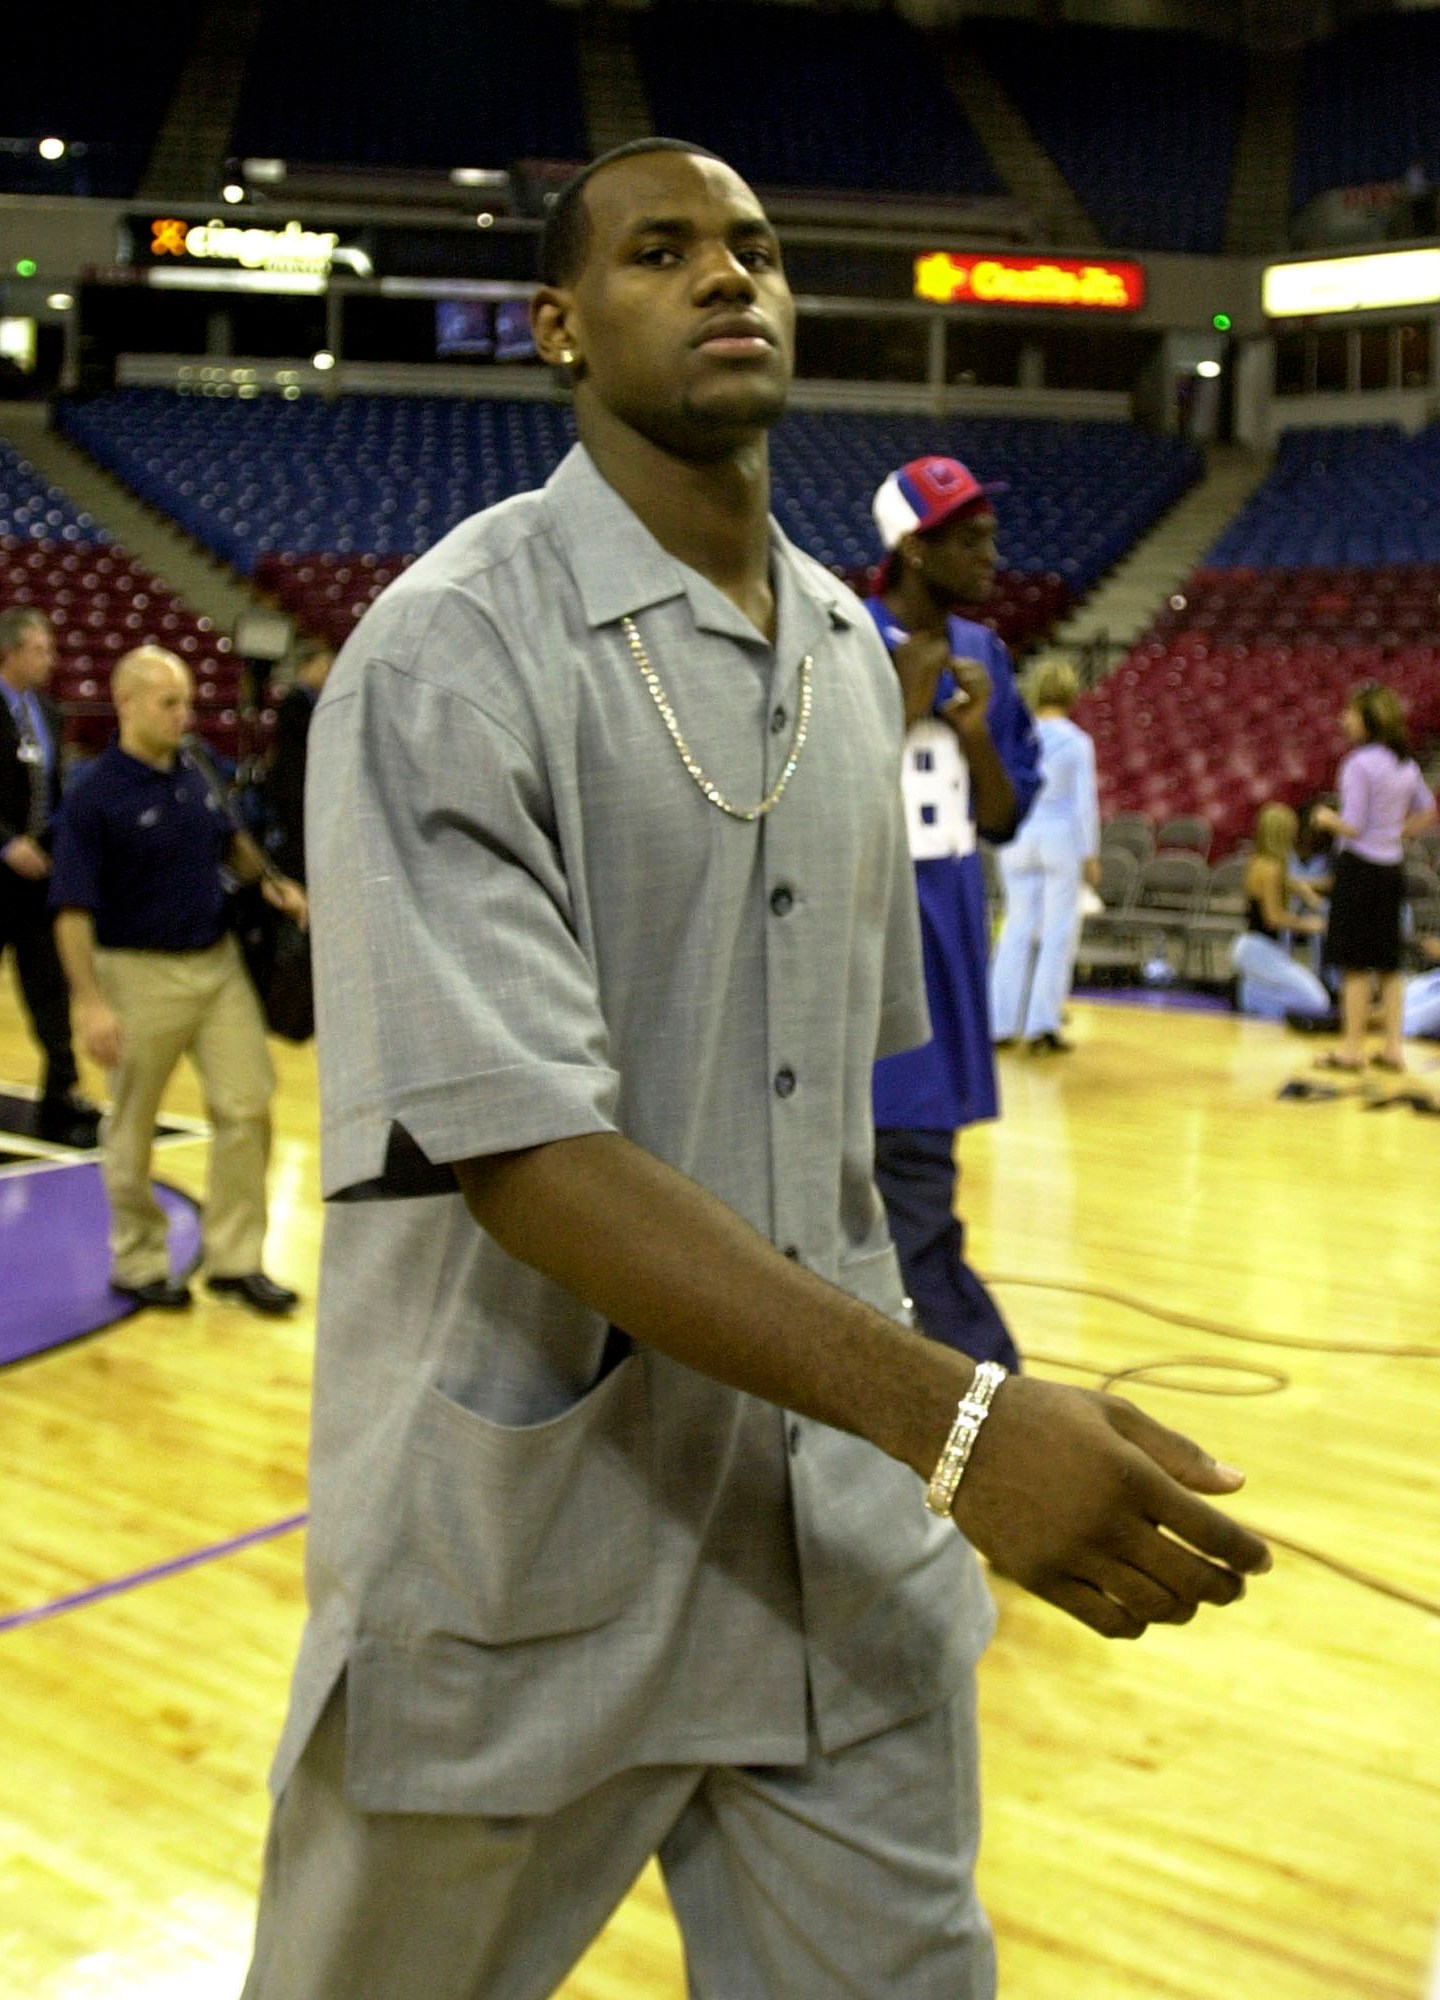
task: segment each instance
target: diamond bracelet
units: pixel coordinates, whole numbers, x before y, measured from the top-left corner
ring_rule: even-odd
[[[943,1518],[951,1514],[956,1493],[980,1430],[988,1414],[998,1387],[1007,1377],[1007,1370],[996,1362],[978,1363],[972,1382],[958,1405],[954,1421],[926,1491],[925,1504],[932,1513]]]

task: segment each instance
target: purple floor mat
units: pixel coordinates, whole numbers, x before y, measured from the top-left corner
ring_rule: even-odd
[[[0,1145],[9,1135],[30,1139],[37,1138],[36,1125],[38,1106],[35,1097],[16,1088],[0,1085]],[[156,1141],[185,1135],[185,1128],[162,1118],[156,1127]]]
[[[73,1164],[36,1163],[34,1171],[10,1171],[0,1178],[0,1366],[26,1359],[115,1323],[138,1309],[108,1287],[108,1210],[98,1164],[78,1161]],[[199,1210],[187,1195],[156,1182],[155,1195],[167,1217],[171,1273],[187,1274],[198,1261],[200,1247]]]

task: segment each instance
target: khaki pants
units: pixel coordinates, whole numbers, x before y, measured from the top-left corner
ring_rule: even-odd
[[[102,1170],[110,1205],[112,1277],[124,1285],[143,1285],[168,1275],[166,1221],[151,1191],[150,1170],[155,1122],[164,1090],[181,1057],[188,1054],[200,1080],[213,1132],[202,1227],[205,1260],[212,1275],[243,1275],[260,1269],[266,1221],[265,1178],[270,1139],[269,1105],[276,1084],[259,1006],[234,938],[228,935],[208,950],[183,953],[98,949],[95,960],[100,987],[122,1025],[122,1059],[110,1077],[113,1105],[104,1127]]]

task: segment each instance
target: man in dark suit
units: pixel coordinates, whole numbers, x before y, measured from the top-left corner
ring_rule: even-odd
[[[294,681],[278,707],[274,743],[264,785],[264,798],[274,827],[266,843],[277,869],[303,884],[306,879],[304,840],[304,788],[310,720],[333,661],[335,648],[325,638],[314,636],[301,641],[293,657]]]
[[[56,655],[49,619],[35,607],[17,606],[0,611],[0,954],[7,945],[13,950],[23,998],[47,1062],[34,1130],[43,1139],[65,1145],[89,1147],[95,1145],[100,1113],[77,1094],[78,1073],[72,1046],[67,985],[58,960],[47,904],[51,827],[61,788],[61,716],[45,693]]]

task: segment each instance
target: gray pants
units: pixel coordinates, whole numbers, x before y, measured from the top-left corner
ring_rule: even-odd
[[[610,1917],[651,1855],[657,1856],[683,1937],[692,2000],[993,2000],[995,1975],[992,1940],[971,1879],[979,1832],[973,1688],[952,1704],[827,1759],[815,1746],[803,1769],[686,1766],[626,1770],[555,1814],[532,1819],[360,1813],[344,1800],[344,1691],[336,1694],[275,1809],[267,1848],[254,1961],[241,2000],[546,2000]]]

